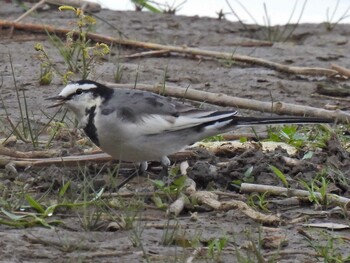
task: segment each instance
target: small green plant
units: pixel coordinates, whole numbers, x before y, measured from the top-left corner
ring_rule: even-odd
[[[57,208],[62,207],[68,207],[79,206],[82,204],[77,204],[59,203],[45,207],[39,201],[35,199],[29,194],[25,194],[24,197],[27,202],[29,206],[22,206],[21,209],[24,210],[32,209],[36,211],[34,212],[21,213],[21,215],[16,215],[15,213],[7,211],[3,208],[1,208],[2,216],[0,213],[0,224],[2,224],[17,227],[29,227],[39,225],[46,227],[51,228],[55,225],[63,223],[59,220],[55,220],[50,218],[54,213]],[[69,184],[63,187],[60,192],[60,195],[64,195],[65,192],[69,186]]]
[[[115,83],[120,83],[123,75],[124,68],[123,64],[122,64],[118,61],[116,65],[116,69],[114,75],[114,79]]]
[[[151,180],[151,181],[157,189],[170,196],[171,195],[176,195],[180,194],[186,185],[185,183],[187,178],[187,176],[180,176],[177,178],[169,185],[160,180]]]
[[[269,140],[277,142],[284,142],[288,144],[299,148],[305,145],[307,141],[307,138],[305,134],[299,132],[298,130],[298,126],[296,125],[285,125],[282,127],[277,128],[273,127],[268,129],[268,136]]]
[[[143,243],[142,236],[143,230],[144,232],[145,226],[147,224],[139,222],[138,220],[138,224],[132,228],[132,233],[130,237],[129,236],[130,240],[134,247],[140,248],[142,250],[143,256],[146,262],[149,263],[151,262],[149,256],[149,255]]]
[[[162,245],[166,246],[170,246],[176,244],[176,240],[181,229],[181,225],[179,223],[177,219],[170,219],[170,218],[166,221],[162,235],[161,242]],[[174,221],[175,223],[172,222]]]
[[[350,260],[350,255],[344,256],[344,253],[339,249],[341,244],[344,244],[344,240],[337,236],[334,236],[334,233],[330,233],[322,231],[319,231],[319,232],[318,236],[322,237],[326,240],[325,241],[317,239],[310,239],[308,238],[306,239],[309,244],[315,251],[317,253],[316,258],[318,261],[322,261],[321,257],[322,259],[323,257],[323,262],[332,263],[340,263],[349,262]]]
[[[91,188],[90,184],[83,184],[81,191],[82,199],[80,195],[69,196],[72,194],[71,187],[72,182],[69,180],[64,183],[57,193],[56,197],[49,195],[52,189],[51,187],[39,198],[35,198],[31,195],[25,192],[25,189],[12,193],[12,196],[17,196],[16,198],[12,198],[13,200],[6,199],[6,203],[2,202],[2,209],[0,213],[0,224],[3,224],[16,227],[30,227],[39,225],[51,228],[51,227],[62,223],[61,221],[54,218],[57,210],[61,211],[73,209],[78,212],[82,209],[82,216],[78,215],[85,229],[95,229],[102,213],[108,208],[107,204],[101,198],[103,192],[103,188],[97,192],[88,192]],[[20,216],[17,214],[16,210],[21,210]]]
[[[248,205],[254,208],[256,208],[257,207],[266,212],[269,212],[269,209],[267,208],[268,204],[268,202],[266,199],[269,193],[267,192],[262,193],[264,194],[253,194],[249,195],[248,200]]]
[[[131,1],[135,6],[136,11],[142,11],[144,7],[145,8],[149,11],[156,14],[162,13],[167,14],[176,14],[176,13],[183,5],[187,0],[182,1],[181,3],[176,5],[175,0],[172,5],[169,5],[169,3],[162,4],[162,3],[154,1],[146,0],[131,0]]]
[[[103,57],[110,53],[110,49],[106,44],[102,43],[91,44],[90,40],[88,40],[88,33],[96,22],[96,21],[92,16],[86,15],[82,9],[76,8],[69,6],[61,6],[58,10],[65,11],[71,11],[75,13],[77,19],[74,27],[67,35],[65,42],[61,41],[59,37],[53,35],[49,35],[52,43],[58,50],[66,65],[67,69],[63,72],[58,68],[54,61],[51,60],[49,54],[41,43],[37,43],[34,49],[40,53],[38,57],[41,62],[41,67],[40,84],[50,84],[54,73],[55,73],[61,77],[65,84],[72,75],[78,74],[80,79],[87,79],[92,72],[93,72],[97,62]]]
[[[19,228],[24,228],[36,226],[40,225],[48,228],[52,228],[54,226],[62,223],[62,221],[58,220],[53,220],[47,219],[42,215],[34,213],[27,213],[19,215],[16,214],[5,210],[4,208],[1,208],[0,219],[0,224]]]
[[[180,176],[174,180],[169,184],[167,184],[161,180],[151,180],[151,181],[156,189],[160,191],[162,193],[158,193],[156,192],[151,198],[154,203],[159,209],[163,209],[165,210],[168,206],[168,204],[174,201],[178,196],[182,194],[182,192],[186,186],[186,182],[187,176]],[[174,167],[175,171],[170,170],[170,177],[172,172],[174,174],[171,176],[178,174],[179,168],[180,167]]]
[[[327,144],[327,143],[331,136],[332,131],[327,128],[326,125],[319,125],[315,127],[310,127],[306,126],[300,127],[297,125],[285,125],[280,127],[269,127],[267,131],[268,133],[268,137],[267,141],[282,142],[293,146],[297,148],[301,148],[305,146],[317,147],[324,148]],[[306,158],[311,157],[312,153],[309,153],[309,156],[306,156]]]
[[[321,179],[316,178],[310,183],[309,184],[306,182],[301,180],[300,183],[306,188],[309,193],[309,197],[310,202],[312,202],[318,205],[325,205],[325,206],[329,205],[328,199],[327,197],[328,193],[329,183],[324,177],[319,178]]]
[[[150,3],[152,1],[146,0],[131,0],[132,3],[134,3],[136,11],[142,11],[143,8],[145,8],[153,13],[162,13],[161,10],[160,10]]]
[[[231,183],[232,186],[235,187],[239,188],[243,181],[244,182],[248,183],[252,183],[256,180],[255,179],[253,175],[254,166],[250,166],[244,173],[242,180],[238,179],[237,180],[233,180]]]
[[[206,138],[203,140],[201,141],[206,142],[212,142],[221,141],[225,141],[224,137],[222,136],[224,135],[217,135],[213,136]]]
[[[210,241],[208,245],[208,251],[207,253],[209,258],[213,259],[216,262],[220,262],[221,255],[223,251],[227,245],[228,241],[228,237],[226,236],[220,238],[216,238]]]

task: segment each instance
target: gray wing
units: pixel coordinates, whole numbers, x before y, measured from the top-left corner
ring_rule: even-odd
[[[101,112],[103,115],[116,114],[117,118],[122,121],[126,131],[137,129],[140,134],[158,134],[163,132],[176,131],[194,127],[208,126],[212,126],[218,122],[216,121],[223,119],[223,125],[233,116],[238,113],[234,111],[210,111],[198,109],[188,105],[175,101],[170,98],[161,96],[153,93],[135,90],[122,89],[115,89],[113,97],[102,107]]]
[[[126,121],[136,122],[145,116],[154,114],[161,115],[164,117],[168,116],[169,118],[173,117],[177,117],[180,115],[194,114],[205,115],[209,113],[208,111],[198,109],[180,102],[176,101],[169,97],[165,97],[154,93],[129,89],[115,89],[113,98],[111,98],[105,106],[102,106],[102,113],[106,115],[116,111],[118,115]]]

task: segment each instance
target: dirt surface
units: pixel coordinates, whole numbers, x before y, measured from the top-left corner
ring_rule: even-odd
[[[292,188],[302,188],[300,181],[311,182],[322,170],[329,182],[328,191],[349,198],[349,154],[341,140],[331,135],[323,149],[315,147],[312,159],[301,160],[309,149],[303,147],[296,156],[291,156],[282,148],[264,153],[258,144],[254,150],[238,150],[214,154],[201,149],[195,158],[189,160],[188,176],[196,181],[198,189],[217,189],[233,195],[220,198],[223,200],[237,199],[251,204],[258,211],[281,216],[279,224],[266,228],[237,210],[223,211],[211,211],[207,207],[187,208],[175,219],[168,220],[164,209],[157,209],[150,193],[155,190],[148,178],[138,178],[120,192],[125,193],[131,192],[130,197],[111,195],[116,179],[111,175],[114,165],[90,163],[83,167],[64,167],[53,165],[48,167],[17,169],[10,165],[0,167],[1,218],[9,220],[7,211],[19,216],[34,212],[29,206],[24,194],[28,193],[45,207],[60,202],[66,203],[83,202],[88,194],[97,193],[105,186],[104,200],[83,206],[57,208],[53,216],[43,219],[56,227],[42,227],[37,221],[26,228],[0,225],[0,262],[239,262],[319,262],[343,262],[334,260],[350,257],[350,230],[339,231],[306,227],[301,224],[327,222],[349,224],[349,207],[313,205],[306,200],[284,204],[285,197],[269,197],[263,211],[256,196],[239,194],[232,181],[284,186],[268,166],[273,165],[283,171]],[[97,14],[132,39],[170,45],[186,46],[258,57],[294,66],[329,67],[332,62],[350,68],[349,25],[337,25],[329,32],[324,24],[300,24],[286,42],[276,42],[271,46],[245,46],[241,44],[255,40],[266,40],[267,29],[260,26],[249,26],[247,30],[237,23],[207,18],[158,15],[142,12],[115,12],[103,10]],[[321,96],[316,92],[317,87],[343,85],[348,82],[315,76],[290,75],[262,67],[204,58],[171,54],[170,56],[144,57],[120,61],[124,68],[121,83],[134,83],[136,78],[139,83],[156,84],[165,81],[169,84],[265,101],[280,101],[323,108],[327,107],[349,110],[349,99]],[[17,31],[9,38],[9,29],[1,29],[0,34],[0,50],[1,98],[0,111],[1,137],[6,138],[11,130],[8,117],[16,124],[20,119],[20,111],[14,85],[14,77],[19,88],[26,90],[26,99],[34,131],[41,129],[55,111],[47,108],[46,98],[57,94],[63,87],[58,77],[48,86],[39,86],[40,64],[33,46],[38,42],[42,43],[59,66],[64,67],[63,60],[45,35]],[[84,137],[79,131],[71,129],[61,132],[50,148],[58,150],[56,156],[79,154],[92,147],[91,143],[75,143]],[[116,46],[106,61],[97,66],[92,78],[112,82],[119,56],[137,53],[143,50],[128,47]],[[25,22],[45,23],[69,28],[74,16],[68,12],[61,12],[51,9],[26,18]],[[13,20],[21,15],[22,9],[9,3],[1,3],[0,19]],[[118,31],[99,20],[93,31],[110,36],[118,36]],[[7,146],[13,150],[33,150],[31,144],[18,141]],[[152,164],[149,177],[156,180],[159,169],[158,164]],[[215,240],[227,240],[226,246],[221,250],[213,245]],[[267,113],[239,110],[243,115],[263,115]],[[286,163],[284,156],[300,160],[297,165]],[[60,190],[70,180],[70,186],[64,196],[60,196]],[[190,213],[198,211],[198,218],[194,220]],[[130,169],[122,168],[121,174],[128,174]],[[272,245],[274,239],[282,241],[279,245]],[[260,127],[261,134],[265,134],[266,127]],[[247,178],[246,170],[254,168]],[[195,255],[193,261],[189,261],[190,255]],[[47,140],[47,134],[39,138]],[[267,261],[258,260],[259,255]],[[204,103],[204,107],[215,107]],[[241,129],[237,133],[248,131]]]

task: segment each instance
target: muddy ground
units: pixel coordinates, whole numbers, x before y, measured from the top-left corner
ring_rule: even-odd
[[[109,195],[113,192],[113,165],[89,163],[83,167],[64,167],[55,165],[39,168],[13,169],[11,165],[0,168],[1,220],[16,222],[14,217],[10,220],[5,211],[32,219],[28,214],[33,212],[24,196],[28,193],[45,207],[58,202],[74,203],[84,201],[84,197],[105,187],[104,201],[90,203],[84,207],[59,207],[53,215],[44,219],[46,223],[52,222],[53,227],[44,227],[37,223],[15,226],[0,225],[0,262],[187,262],[197,248],[202,248],[191,262],[269,262],[334,262],[349,262],[350,250],[350,231],[346,229],[340,231],[303,227],[305,223],[333,222],[349,225],[349,211],[341,207],[316,205],[304,200],[290,203],[282,202],[285,198],[268,197],[264,212],[254,198],[256,211],[278,215],[283,219],[276,225],[265,228],[236,209],[227,212],[211,211],[204,208],[186,209],[175,219],[168,220],[165,211],[157,208],[147,193],[154,190],[151,182],[146,178],[137,178],[120,192],[142,193],[121,197]],[[260,26],[243,27],[238,23],[208,18],[157,15],[144,12],[115,12],[103,10],[95,15],[106,20],[129,38],[169,45],[179,45],[252,56],[295,66],[328,67],[334,63],[350,68],[350,25],[337,25],[330,32],[325,24],[300,24],[286,42],[274,42],[272,46],[247,46],[243,44],[255,40],[266,40],[267,29]],[[114,46],[110,56],[98,66],[91,78],[113,82],[118,60],[123,66],[122,83],[134,83],[136,78],[139,83],[153,84],[162,83],[166,74],[166,83],[201,90],[266,101],[280,101],[316,107],[348,110],[349,104],[345,94],[340,98],[323,96],[316,92],[317,87],[346,85],[348,81],[316,76],[290,75],[262,67],[183,55],[155,56],[119,60],[118,57],[143,51],[132,47]],[[230,182],[239,180],[269,185],[284,186],[267,165],[276,165],[286,176],[292,188],[302,188],[300,180],[311,182],[322,170],[329,181],[328,191],[349,198],[349,154],[344,145],[346,137],[328,136],[324,148],[311,149],[315,152],[311,159],[303,160],[297,165],[285,163],[283,157],[290,157],[284,149],[264,153],[257,145],[255,150],[235,150],[228,153],[215,154],[199,150],[196,158],[190,159],[188,173],[197,183],[199,189],[216,189],[232,194],[224,200],[237,199],[252,204],[250,194],[242,195]],[[63,60],[44,34],[16,31],[10,39],[8,29],[0,29],[0,46],[1,102],[0,107],[1,138],[6,138],[11,130],[8,117],[16,124],[21,118],[14,86],[14,77],[19,88],[26,90],[26,99],[34,130],[43,127],[55,110],[47,109],[48,104],[45,98],[57,94],[63,86],[58,77],[49,85],[39,86],[40,64],[33,46],[38,42],[42,42],[58,66],[64,67]],[[57,156],[80,154],[93,146],[88,143],[81,145],[75,142],[84,137],[79,131],[71,129],[54,140],[50,148],[57,150]],[[23,22],[45,23],[69,28],[74,16],[68,12],[61,12],[51,9],[27,18]],[[22,9],[9,3],[1,3],[0,19],[13,20],[21,15]],[[93,31],[106,35],[118,36],[117,30],[99,20]],[[13,150],[33,150],[31,144],[18,141],[7,146]],[[227,240],[224,249],[216,248],[210,253],[215,240]],[[158,164],[153,164],[148,177],[157,180]],[[303,147],[294,158],[300,160],[309,149]],[[273,247],[271,241],[267,241],[269,235],[283,242]],[[59,192],[70,179],[71,185],[62,197]],[[241,114],[268,114],[241,109]],[[266,126],[258,129],[260,136],[265,137]],[[194,221],[190,214],[198,210],[198,218]],[[239,129],[236,133],[251,132],[251,129]],[[244,172],[254,167],[248,179]],[[125,175],[131,171],[125,168],[119,172]],[[39,139],[47,141],[48,135],[43,134]],[[217,107],[205,103],[204,107]],[[41,144],[38,150],[46,150]],[[61,220],[56,226],[53,220]],[[262,247],[261,239],[267,242]]]

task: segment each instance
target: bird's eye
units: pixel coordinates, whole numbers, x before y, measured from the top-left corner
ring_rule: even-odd
[[[82,89],[77,89],[75,93],[78,94],[76,95],[82,94]]]

